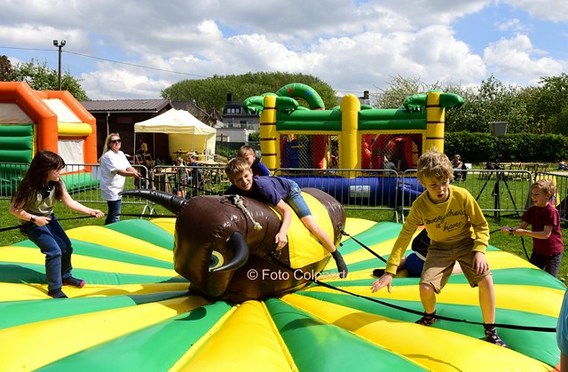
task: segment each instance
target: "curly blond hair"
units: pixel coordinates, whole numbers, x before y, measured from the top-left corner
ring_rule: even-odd
[[[417,173],[417,178],[423,185],[426,178],[433,178],[441,181],[452,180],[453,178],[453,167],[451,162],[447,156],[436,149],[432,148],[421,155],[418,160]]]

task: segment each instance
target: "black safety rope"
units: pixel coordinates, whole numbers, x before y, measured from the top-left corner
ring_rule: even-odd
[[[523,250],[528,261],[530,261],[530,258],[528,253],[526,249],[524,240],[522,236],[519,236],[519,238],[520,238]],[[490,235],[496,232],[497,232],[501,231],[500,227],[499,229],[494,230],[490,232]],[[513,235],[511,232],[510,235]]]
[[[88,218],[95,218],[95,216],[89,216],[91,215],[87,216],[81,216],[73,217],[61,218],[57,218],[58,221],[72,220]],[[18,225],[8,227],[0,228],[0,232],[3,232],[20,228],[23,225],[18,224]]]
[[[154,215],[136,214],[120,213],[119,216],[139,217],[142,218],[144,217],[149,218],[163,217],[166,218],[174,218],[178,216],[174,215]],[[91,215],[87,216],[68,217],[64,218],[57,218],[58,221],[74,220],[79,219],[91,218],[95,218],[95,216],[89,216]],[[3,232],[12,230],[20,228],[22,225],[18,224],[18,225],[11,226],[2,228],[0,228],[0,233]]]
[[[125,213],[121,213],[117,215],[120,216],[138,217],[142,218],[144,217],[151,218],[161,217],[168,218],[174,218],[178,216],[176,215],[167,215],[147,214],[133,214]]]
[[[352,239],[362,247],[378,258],[385,263],[387,263],[387,261],[381,256],[375,252],[367,246],[360,241],[358,240],[354,237],[350,235],[346,232],[343,230],[342,230],[339,232],[343,235],[348,237]]]
[[[359,298],[392,308],[417,315],[424,315],[424,312],[422,312],[399,305],[393,304],[368,296],[355,293],[321,281],[316,278],[312,278],[309,273],[305,272],[300,269],[294,269],[278,260],[278,256],[275,251],[271,251],[272,262],[293,273],[295,272],[299,272],[303,275],[301,277],[314,284],[333,290],[355,297]],[[510,324],[496,323],[490,324],[444,316],[436,314],[435,318],[448,321],[464,323],[476,325],[488,325],[503,328],[532,331],[545,332],[556,332],[556,327],[525,326]]]

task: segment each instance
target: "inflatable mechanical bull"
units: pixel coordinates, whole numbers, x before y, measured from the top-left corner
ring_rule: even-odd
[[[302,288],[319,275],[329,259],[330,255],[314,236],[313,237],[294,213],[288,234],[288,245],[279,251],[275,250],[274,238],[281,225],[280,216],[270,206],[253,199],[234,195],[218,196],[197,196],[188,200],[157,190],[128,190],[121,194],[140,197],[156,203],[177,214],[174,249],[174,267],[177,273],[190,281],[190,291],[211,298],[235,302],[279,296]],[[345,212],[340,203],[329,195],[317,189],[307,188],[302,191],[315,220],[333,239],[336,245],[340,242],[341,232],[345,225]]]

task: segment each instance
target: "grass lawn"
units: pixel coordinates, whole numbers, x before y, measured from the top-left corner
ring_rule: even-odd
[[[499,232],[495,232],[491,234],[490,244],[499,248],[505,251],[510,252],[526,259],[525,249],[529,256],[532,249],[532,239],[524,238],[524,248],[520,237],[504,235]],[[65,230],[80,226],[89,225],[104,225],[104,218],[86,218],[74,219],[74,217],[81,217],[84,216],[70,211],[61,204],[56,207],[55,212]],[[377,221],[393,221],[393,212],[384,210],[352,210],[350,209],[346,211],[348,217],[362,218]],[[9,245],[27,238],[16,229],[0,232],[0,247]],[[0,229],[7,227],[14,226],[18,223],[15,218],[7,212],[9,201],[2,199],[0,202],[0,208],[6,212],[0,215]],[[516,216],[510,217],[502,215],[500,223],[495,222],[492,214],[487,216],[491,232],[497,230],[500,226],[505,225],[514,226],[518,225],[519,220]],[[122,214],[128,214],[139,215],[142,211],[143,205],[137,204],[123,203]],[[558,277],[564,282],[568,275],[568,260],[564,254]],[[106,203],[84,203],[90,207],[100,209],[105,212],[107,211]],[[170,216],[172,213],[163,208],[158,206],[155,211],[159,215]],[[563,226],[563,231],[564,241],[568,243],[568,227]],[[140,218],[133,216],[122,216],[121,219]]]

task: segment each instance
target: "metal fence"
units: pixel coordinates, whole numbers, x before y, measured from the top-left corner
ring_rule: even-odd
[[[529,188],[534,179],[534,174],[528,171],[524,171],[496,169],[491,170],[483,169],[455,169],[453,185],[465,188],[473,195],[483,211],[487,215],[492,215],[497,221],[503,216],[513,216],[520,217],[530,201]],[[403,199],[401,208],[403,212],[403,215],[409,211],[411,204],[406,201],[409,199]],[[414,178],[416,170],[408,170],[403,173],[403,182],[407,177]]]
[[[413,201],[423,190],[415,176],[415,170],[407,170],[402,173],[384,169],[371,170],[367,169],[356,170],[350,169],[310,169],[282,168],[275,171],[274,175],[292,179],[302,187],[311,187],[321,189],[334,197],[347,209],[390,210],[397,221],[407,214]],[[520,217],[531,203],[529,187],[536,180],[543,178],[551,178],[557,186],[558,190],[555,201],[563,221],[568,221],[568,172],[534,172],[523,170],[490,169],[475,169],[456,170],[454,184],[466,188],[475,197],[484,213],[498,219],[504,216]],[[145,188],[156,189],[186,197],[201,195],[220,195],[230,184],[224,172],[224,165],[220,163],[196,166],[156,166],[150,169],[142,165],[134,165],[144,177],[139,180],[127,178],[125,189]],[[74,199],[83,203],[104,203],[98,185],[98,164],[68,164],[66,167],[65,182]],[[16,163],[0,163],[0,199],[9,199],[18,186],[23,175],[28,168],[28,164]],[[140,204],[143,215],[156,213],[153,204],[139,198],[129,197],[124,199],[124,203]],[[91,173],[81,170],[91,168]]]

